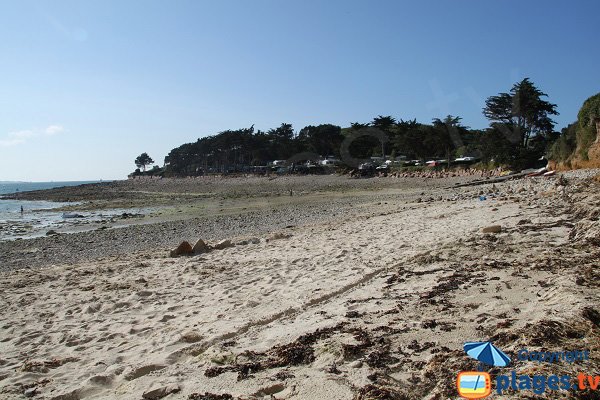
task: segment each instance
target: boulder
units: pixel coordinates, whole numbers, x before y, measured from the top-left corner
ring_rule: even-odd
[[[227,248],[232,247],[235,245],[229,240],[222,240],[213,246],[214,249],[221,250]]]
[[[501,225],[493,225],[483,228],[482,231],[484,233],[499,233],[503,230],[502,229]]]
[[[178,247],[170,252],[170,256],[173,257],[178,257],[184,255],[189,255],[193,254],[193,249],[189,242],[185,241],[182,241]]]
[[[210,251],[210,247],[201,239],[199,239],[193,247],[193,253],[195,254],[199,254],[206,253]]]
[[[156,400],[161,399],[166,396],[170,394],[179,392],[181,389],[179,385],[175,384],[164,386],[157,388],[149,390],[142,395],[143,399],[150,400]]]

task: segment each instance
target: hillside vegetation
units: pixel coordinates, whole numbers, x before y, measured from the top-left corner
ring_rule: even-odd
[[[562,130],[561,135],[551,148],[551,158],[556,162],[559,169],[563,169],[593,167],[600,167],[600,143],[598,143],[598,139],[600,132],[600,92],[585,101],[578,113],[578,120]]]

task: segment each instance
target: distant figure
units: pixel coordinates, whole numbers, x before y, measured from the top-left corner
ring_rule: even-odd
[[[20,208],[21,215],[25,214],[24,213],[24,209],[22,205]]]

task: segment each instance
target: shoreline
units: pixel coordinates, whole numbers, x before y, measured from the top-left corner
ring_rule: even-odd
[[[208,177],[204,179],[176,180],[166,182],[124,181],[66,187],[27,193],[29,199],[41,198],[54,200],[67,199],[77,200],[77,204],[68,205],[52,210],[57,213],[68,212],[89,215],[105,215],[101,218],[79,218],[60,221],[61,225],[41,229],[35,237],[0,242],[0,269],[79,261],[99,253],[113,256],[157,248],[166,248],[176,245],[181,235],[191,240],[195,236],[213,239],[224,239],[226,235],[236,236],[253,234],[291,225],[329,220],[355,206],[366,207],[371,204],[399,197],[408,202],[450,198],[455,195],[444,189],[448,180],[397,179],[351,179],[337,176],[293,177],[265,178],[228,178]],[[453,182],[464,182],[464,178],[455,178]],[[144,241],[137,242],[136,237],[145,237]],[[45,231],[50,231],[53,235],[47,236]]]

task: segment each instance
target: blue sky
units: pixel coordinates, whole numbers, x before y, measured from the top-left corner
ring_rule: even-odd
[[[486,97],[508,90],[517,81],[527,76],[558,105],[557,129],[574,120],[583,100],[600,91],[597,17],[600,13],[599,1],[444,1],[258,0],[168,1],[60,1],[0,0],[0,180],[51,180],[122,179],[135,168],[133,159],[145,150],[161,165],[169,149],[212,133],[250,126],[265,130],[288,121],[297,130],[308,124],[331,123],[348,126],[350,122],[366,122],[380,114],[424,122],[449,114],[461,116],[465,125],[480,129],[488,125],[481,112]]]

